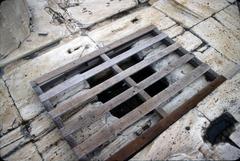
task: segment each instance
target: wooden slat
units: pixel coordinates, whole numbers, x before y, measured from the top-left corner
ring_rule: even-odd
[[[134,55],[142,50],[143,50],[160,41],[167,37],[166,35],[162,33],[150,39],[148,42],[141,46],[138,46],[134,47],[127,51],[117,56],[112,59],[97,66],[81,74],[78,74],[67,80],[63,82],[49,90],[39,96],[40,100],[43,102],[52,98],[70,88],[76,86],[82,82],[83,81],[112,66]]]
[[[85,141],[74,148],[73,149],[78,156],[80,158],[81,158],[99,146],[104,143],[111,138],[115,136],[123,130],[125,129],[137,121],[142,117],[153,110],[157,107],[165,103],[166,101],[174,96],[183,89],[198,78],[203,74],[209,70],[209,66],[205,65],[207,64],[202,64],[187,75],[173,84],[163,91],[153,97],[149,100],[138,107],[123,117],[113,124],[108,126],[103,127],[99,132],[93,135],[86,140]]]
[[[157,49],[152,52],[152,56],[151,56],[132,66],[120,73],[116,75],[96,86],[90,89],[85,93],[80,93],[75,96],[77,97],[71,98],[65,101],[60,105],[55,108],[51,111],[48,113],[54,118],[59,117],[65,113],[69,111],[79,107],[81,105],[85,105],[84,103],[90,99],[103,91],[133,74],[155,62],[163,57],[176,50],[180,45],[176,43],[166,48],[161,50]]]
[[[107,161],[121,161],[129,159],[129,157],[135,154],[151,142],[158,136],[179,119],[185,114],[195,107],[201,101],[219,86],[226,80],[226,78],[222,76],[218,76],[215,80],[205,87],[179,107],[172,112],[165,118],[162,119],[156,124],[134,140],[129,143],[117,152],[108,158]]]
[[[66,136],[76,131],[81,128],[89,126],[92,123],[96,121],[101,118],[104,114],[127,100],[143,90],[144,89],[150,86],[170,73],[181,66],[186,63],[194,57],[193,55],[188,54],[184,56],[173,62],[172,62],[166,67],[155,73],[127,90],[115,97],[110,100],[95,110],[87,113],[81,113],[78,117],[64,125],[65,126],[61,129],[63,136]]]
[[[134,33],[129,35],[130,36],[125,37],[114,42],[109,45],[106,46],[89,54],[82,58],[80,58],[59,68],[50,72],[45,74],[39,78],[33,81],[38,85],[42,85],[45,82],[58,76],[68,72],[69,71],[82,64],[102,54],[103,53],[107,52],[130,41],[131,41],[143,35],[148,33],[154,29],[156,27],[152,25],[145,28],[141,29]]]

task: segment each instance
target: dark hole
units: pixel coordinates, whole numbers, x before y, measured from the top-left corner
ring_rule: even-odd
[[[234,124],[237,123],[237,122],[233,116],[227,112],[225,113],[224,113],[220,116],[211,122],[209,126],[206,130],[206,132],[204,136],[204,140],[206,140],[212,144],[212,145],[215,144],[222,142],[229,142],[230,139],[229,138],[230,134],[233,132],[234,128]]]
[[[125,61],[121,61],[118,65],[122,70],[125,70],[130,67],[136,64],[141,61],[137,56],[131,56],[133,57],[128,57],[130,58],[123,60]]]
[[[129,45],[125,46],[121,47],[123,48],[119,47],[119,48],[106,53],[106,55],[110,58],[112,58],[127,51],[131,49],[131,45],[127,46]]]
[[[116,117],[120,118],[134,109],[140,105],[144,102],[138,95],[137,95],[133,97],[121,104],[110,111],[111,114]]]
[[[136,23],[140,20],[136,17],[130,21],[133,23]]]
[[[112,77],[113,75],[114,77],[114,71],[111,70],[111,69],[107,69],[103,71],[90,78],[87,80],[91,87],[93,87],[99,84]]]
[[[116,96],[123,92],[124,91],[129,88],[127,84],[123,81],[122,81],[118,83],[104,91],[97,95],[98,96],[98,100],[104,103]]]

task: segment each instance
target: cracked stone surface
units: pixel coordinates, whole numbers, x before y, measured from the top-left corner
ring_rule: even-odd
[[[176,1],[170,0],[172,1],[166,0],[159,0],[153,4],[153,6],[163,12],[170,17],[176,21],[182,24],[186,27],[189,28],[191,27],[210,16],[214,13],[220,10],[229,5],[228,1],[222,0],[210,0],[212,1],[204,0],[195,1],[189,0],[174,0]]]
[[[230,30],[239,40],[240,38],[240,19],[238,7],[236,5],[232,5],[228,7],[218,13],[214,16],[217,20]]]
[[[210,18],[205,21],[202,22],[194,27],[193,26],[193,31],[217,50],[223,54],[231,60],[237,63],[240,63],[240,53],[239,55],[240,47],[240,42],[238,38],[230,31],[225,27],[217,21],[212,18]]]
[[[114,41],[124,37],[132,33],[133,33],[142,28],[148,26],[152,24],[157,25],[158,29],[163,30],[168,28],[171,27],[176,24],[176,23],[157,10],[151,7],[147,7],[149,8],[142,8],[139,10],[130,14],[111,23],[96,29],[90,32],[89,35],[93,40],[99,44],[106,45]]]
[[[7,132],[7,131],[12,129],[15,128],[20,125],[22,121],[20,116],[10,96],[6,86],[3,80],[1,78],[0,80],[0,108],[0,124],[1,122],[0,131],[0,135],[1,135]]]
[[[30,120],[41,112],[43,108],[35,93],[30,85],[30,81],[35,79],[41,75],[66,64],[96,49],[96,47],[90,39],[86,37],[79,37],[47,53],[29,61],[21,66],[14,68],[5,72],[4,78],[11,94],[21,115],[24,120]],[[69,54],[68,51],[70,49],[74,49],[79,46],[79,49]],[[87,49],[83,49],[87,46]]]
[[[175,41],[182,45],[184,49],[185,48],[188,51],[192,51],[194,50],[202,44],[202,41],[197,37],[190,32],[188,31],[185,32],[181,35],[175,38],[174,41]]]
[[[213,120],[218,117],[225,111],[227,111],[233,115],[235,119],[239,122],[240,120],[240,101],[239,97],[240,93],[240,73],[238,73],[230,80],[228,80],[214,91],[212,94],[207,97],[201,102],[199,104],[196,108],[204,114],[208,119]]]
[[[136,6],[138,4],[137,1],[133,0],[123,0],[119,1],[103,0],[97,0],[99,1],[91,0],[86,0],[88,1],[84,1],[78,6],[68,8],[67,11],[71,14],[74,19],[78,21],[85,26],[89,26],[103,20],[116,14],[124,11]]]
[[[184,28],[181,26],[176,25],[174,26],[169,28],[165,30],[162,31],[167,34],[170,38],[173,38],[183,33],[184,32]]]
[[[29,143],[23,147],[15,152],[11,155],[8,157],[4,159],[7,161],[15,161],[13,160],[22,161],[43,161],[41,157],[36,149],[36,147],[31,143]]]
[[[198,52],[194,52],[194,55],[198,58],[203,62],[207,64],[215,71],[219,74],[220,74],[226,77],[229,77],[230,74],[228,73],[234,73],[234,71],[239,71],[240,69],[240,67],[236,64],[220,54],[220,53],[213,48],[208,48],[208,49],[203,52],[204,53]]]

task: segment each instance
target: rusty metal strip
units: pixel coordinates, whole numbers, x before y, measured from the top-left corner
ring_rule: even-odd
[[[120,161],[125,160],[137,153],[141,149],[148,144],[155,138],[163,132],[170,126],[183,116],[185,114],[195,107],[195,106],[207,96],[219,86],[227,79],[223,76],[219,76],[208,85],[191,98],[171,113],[167,116],[159,121],[157,124],[150,128],[140,136],[138,137],[134,140],[121,149],[116,153],[110,157],[109,157],[107,161]]]

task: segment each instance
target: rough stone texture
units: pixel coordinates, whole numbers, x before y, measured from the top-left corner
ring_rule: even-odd
[[[90,32],[89,35],[93,40],[100,44],[106,45],[114,41],[124,37],[142,28],[150,25],[153,24],[161,30],[167,29],[168,28],[176,24],[176,23],[157,10],[151,7],[147,7],[149,8],[141,8],[141,9],[126,16],[115,21],[114,22],[104,26],[96,29]]]
[[[50,115],[49,117],[45,111],[44,113],[43,113],[39,116],[35,118],[33,122],[30,123],[29,128],[28,130],[30,131],[30,135],[33,137],[38,137],[43,135],[47,132],[54,128],[54,124],[52,120],[50,119]]]
[[[180,26],[176,25],[168,29],[162,31],[165,33],[171,38],[173,38],[183,33],[184,32],[184,28]]]
[[[50,147],[55,146],[56,146],[56,144],[62,137],[60,133],[59,129],[55,129],[53,130],[46,135],[41,138],[35,143],[37,148],[40,153],[43,153],[47,151]]]
[[[49,161],[77,161],[77,159],[75,155],[71,149],[70,148],[68,144],[64,141],[61,141],[57,143],[56,146],[51,147],[48,151],[42,154],[44,160]]]
[[[203,144],[204,144],[202,137],[203,133],[203,129],[207,127],[209,125],[209,121],[200,113],[196,110],[192,110],[176,122],[165,131],[159,136],[150,144],[131,159],[134,160],[162,160],[167,158],[172,155],[180,153],[184,153],[191,157],[193,159],[204,159],[204,157],[200,154],[199,153],[197,149]],[[186,129],[186,127],[189,127],[189,130]]]
[[[20,127],[8,133],[2,137],[0,139],[0,156],[2,157],[10,153],[16,149],[20,148],[23,145],[30,140],[29,139],[29,138],[25,136],[24,132],[27,132],[23,130],[22,127]]]
[[[236,128],[234,132],[230,135],[230,139],[237,145],[240,147],[240,125],[239,123],[237,127],[236,125]]]
[[[212,94],[207,97],[198,105],[197,109],[203,113],[209,120],[213,120],[218,117],[224,112],[227,111],[233,115],[237,121],[240,121],[240,101],[239,97],[240,93],[240,73],[236,74],[231,80],[228,80],[214,91]]]
[[[232,71],[235,71],[240,70],[239,66],[225,57],[223,56],[213,48],[208,48],[207,50],[202,53],[200,52],[196,52],[193,54],[203,62],[207,64],[215,71],[219,74],[226,76],[224,77],[229,77],[229,74],[235,73]]]
[[[240,21],[239,10],[237,6],[236,5],[232,5],[228,7],[218,13],[214,16],[217,20],[221,22],[221,24],[225,26],[240,40]]]
[[[7,132],[7,131],[17,127],[21,122],[21,119],[19,114],[10,96],[6,86],[2,79],[0,79],[0,115],[0,135],[1,135]]]
[[[137,5],[137,1],[133,0],[123,0],[119,1],[115,0],[116,1],[102,0],[97,0],[99,1],[91,0],[86,0],[88,1],[84,1],[78,6],[68,8],[67,11],[71,14],[74,19],[78,21],[85,26],[89,26],[103,20],[116,14],[124,11],[131,8],[136,6]]]
[[[38,152],[37,151],[35,146],[31,143],[30,143],[26,145],[22,148],[18,150],[8,157],[4,159],[7,161],[42,161],[42,159]]]
[[[6,1],[3,1],[0,5],[0,36],[1,34],[0,41],[0,58],[7,56],[8,54],[17,48],[20,44],[25,39],[29,36],[30,32],[29,25],[29,21],[30,17],[29,17],[27,5],[25,0],[10,0]]]
[[[178,42],[179,43],[183,46],[183,48],[189,51],[192,51],[198,47],[202,44],[202,41],[197,37],[190,32],[189,31],[185,31],[187,32],[184,32],[184,34],[179,36],[174,39],[174,41]]]
[[[229,31],[228,29],[212,18],[210,18],[205,21],[202,22],[193,28],[193,31],[207,42],[213,47],[221,53],[223,54],[231,60],[237,63],[240,63],[240,53],[239,55],[240,47],[240,42],[238,38],[234,35],[233,35],[232,31]]]
[[[172,18],[176,21],[182,24],[186,27],[189,28],[210,16],[214,13],[220,10],[230,4],[226,1],[224,0],[210,0],[212,1],[204,0],[195,1],[189,0],[170,0],[172,1],[166,0],[159,0],[153,4],[153,6],[163,12],[167,15]]]
[[[240,150],[237,148],[233,146],[228,143],[221,143],[214,146],[210,146],[209,144],[205,144],[200,147],[199,150],[206,158],[214,160],[237,160],[240,156]]]
[[[34,117],[40,113],[43,109],[43,108],[35,93],[30,85],[30,82],[43,74],[53,70],[86,54],[97,48],[90,39],[86,37],[79,37],[47,53],[27,62],[19,67],[13,68],[11,70],[5,71],[5,75],[3,76],[6,81],[7,85],[19,111],[21,115],[24,120],[28,120]],[[79,49],[69,54],[67,51],[70,49],[74,49],[79,46]],[[86,48],[87,45],[87,50]]]

